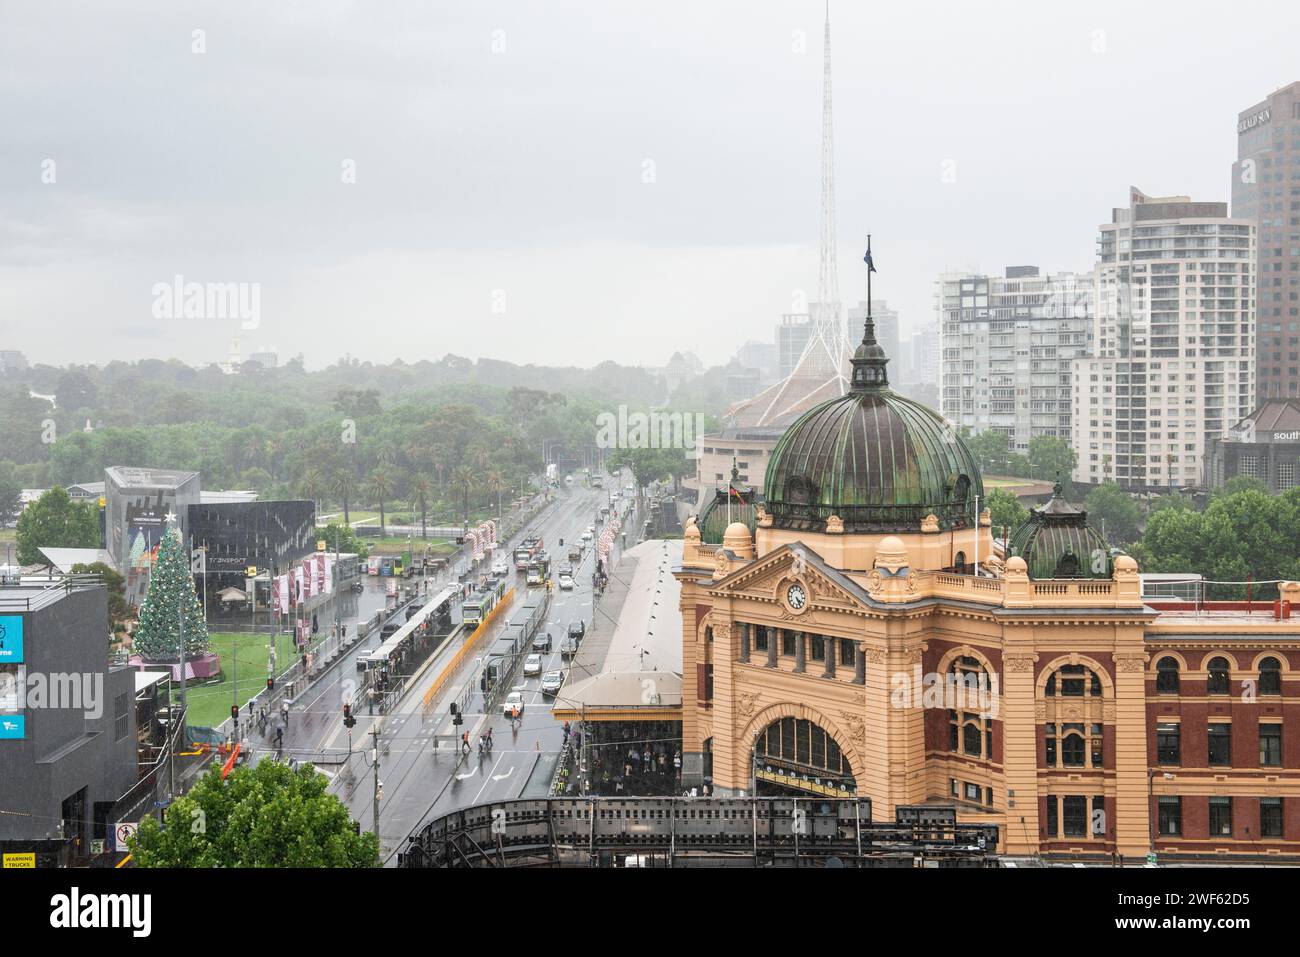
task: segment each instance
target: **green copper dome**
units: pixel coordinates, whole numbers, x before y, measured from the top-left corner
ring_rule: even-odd
[[[696,520],[703,544],[722,545],[727,526],[734,521],[746,524],[752,536],[757,526],[757,507],[763,504],[763,497],[741,482],[737,466],[733,460],[730,483],[724,488],[716,489],[714,496],[706,503]]]
[[[1012,535],[1010,544],[1011,554],[1025,559],[1030,579],[1086,578],[1109,579],[1113,573],[1109,547],[1103,538],[1086,520],[1086,511],[1064,501],[1059,480],[1054,487],[1054,495],[1048,502],[1031,510],[1030,516]]]
[[[868,316],[863,341],[854,355],[850,392],[821,404],[801,416],[777,442],[767,468],[764,492],[774,528],[821,531],[832,514],[843,520],[845,533],[918,531],[924,518],[934,513],[943,528],[968,527],[975,523],[975,497],[984,495],[977,462],[962,440],[940,415],[890,390],[884,368],[888,360],[875,339],[873,321]]]

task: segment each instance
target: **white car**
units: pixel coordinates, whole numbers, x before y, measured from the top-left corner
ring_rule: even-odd
[[[582,535],[582,540],[585,544],[591,542],[594,537],[594,530],[590,527],[584,531]]]
[[[542,660],[540,654],[530,654],[525,661],[523,671],[525,676],[533,676],[540,675],[542,668]]]
[[[549,695],[553,695],[557,694],[563,684],[564,676],[563,671],[552,671],[546,673],[541,680],[540,687],[543,694]]]
[[[509,693],[503,702],[502,707],[503,716],[509,718],[513,709],[517,707],[521,716],[525,708],[522,690],[514,690]]]
[[[499,559],[492,565],[492,572],[494,575],[503,576],[507,575],[509,571],[509,563],[504,559]]]
[[[572,590],[575,586],[574,581],[572,576],[568,574],[561,574],[558,579],[558,587],[563,590]]]

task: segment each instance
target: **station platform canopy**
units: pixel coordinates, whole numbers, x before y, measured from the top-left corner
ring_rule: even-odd
[[[595,621],[583,639],[552,709],[558,720],[680,720],[682,709],[682,618],[680,610],[680,586],[671,571],[682,559],[682,540],[649,540],[624,552],[609,576],[609,584],[597,607]]]

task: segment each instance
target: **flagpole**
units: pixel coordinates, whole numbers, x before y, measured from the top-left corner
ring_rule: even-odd
[[[868,290],[867,311],[867,318],[869,322],[872,318],[871,274],[874,270],[870,259],[871,249],[871,234],[868,234],[868,241],[867,256],[868,260],[867,281]]]

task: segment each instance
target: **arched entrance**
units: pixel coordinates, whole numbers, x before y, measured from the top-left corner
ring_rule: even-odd
[[[856,795],[856,783],[848,758],[832,734],[812,720],[793,716],[778,717],[757,733],[754,739],[754,787],[759,796],[801,796],[848,797]]]

